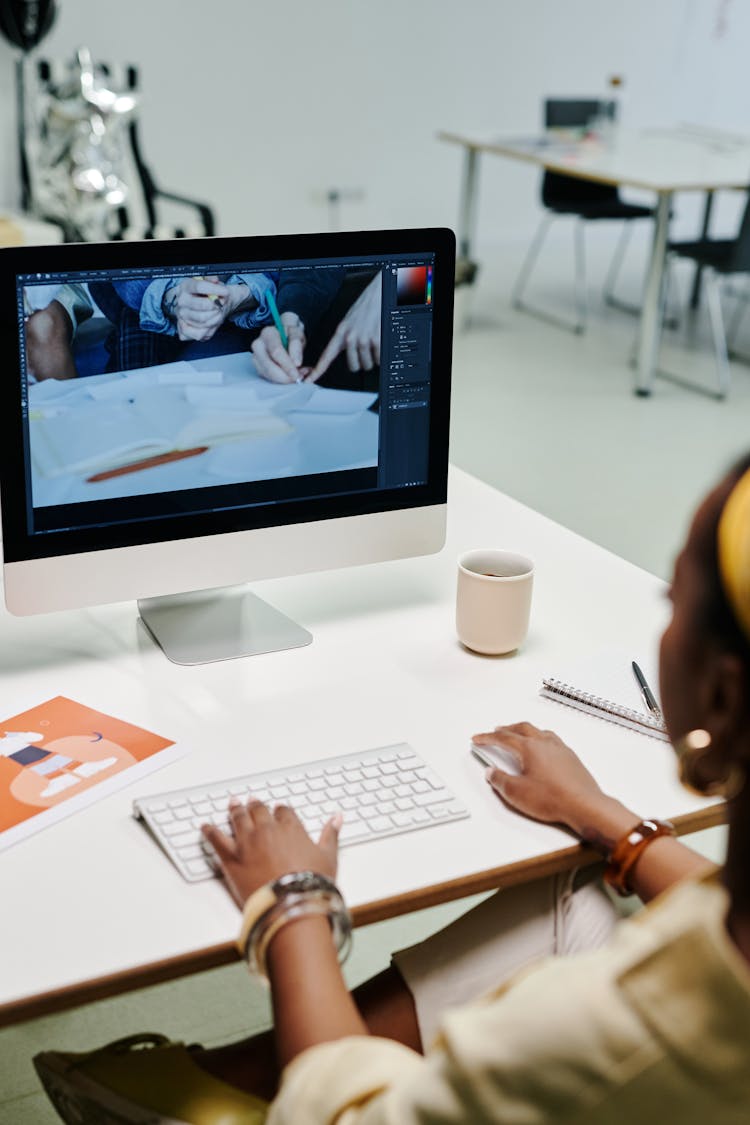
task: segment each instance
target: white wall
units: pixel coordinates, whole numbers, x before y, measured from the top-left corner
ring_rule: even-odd
[[[460,0],[254,0],[107,0],[61,0],[57,24],[40,50],[45,55],[70,56],[78,44],[87,44],[97,58],[137,61],[143,76],[142,125],[146,154],[161,184],[214,202],[223,234],[325,229],[328,215],[320,196],[332,187],[365,189],[365,200],[342,206],[343,226],[456,224],[460,152],[435,140],[438,128],[488,127],[503,131],[530,131],[538,125],[542,95],[603,93],[608,74],[625,75],[623,117],[629,125],[698,121],[750,132],[746,58],[750,39],[750,6],[740,0]],[[488,159],[483,174],[479,241],[527,236],[536,219],[536,173],[524,166]],[[0,43],[0,142],[4,153],[12,152],[14,132],[12,50]],[[0,203],[16,204],[17,177],[14,159],[5,159],[0,178]],[[723,210],[733,217],[737,208],[731,200]],[[679,214],[694,215],[689,201]]]

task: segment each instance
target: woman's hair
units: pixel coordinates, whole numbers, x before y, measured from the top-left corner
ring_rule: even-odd
[[[718,527],[723,508],[713,512],[706,534],[697,544],[705,581],[703,608],[703,619],[699,624],[706,634],[721,647],[734,653],[742,659],[750,686],[750,639],[740,625],[728,599],[720,574],[718,554]],[[725,479],[731,481],[733,487],[750,467],[750,453],[739,460],[727,474]]]

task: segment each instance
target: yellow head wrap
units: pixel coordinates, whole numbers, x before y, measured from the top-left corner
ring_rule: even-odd
[[[750,471],[748,469],[733,487],[723,507],[718,526],[717,538],[719,571],[724,590],[735,617],[746,637],[750,640]]]

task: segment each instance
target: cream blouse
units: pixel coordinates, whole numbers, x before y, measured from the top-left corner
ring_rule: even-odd
[[[618,927],[608,947],[575,957],[545,959],[476,1003],[447,1013],[433,1049],[424,1057],[394,1042],[374,1037],[351,1037],[311,1048],[297,1057],[285,1070],[280,1091],[269,1112],[268,1125],[392,1125],[482,1123],[581,1125],[741,1125],[750,1124],[750,968],[727,936],[724,924],[729,899],[716,876],[680,884]]]

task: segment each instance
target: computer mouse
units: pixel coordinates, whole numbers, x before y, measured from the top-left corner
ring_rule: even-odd
[[[502,747],[487,745],[478,745],[472,741],[470,745],[471,752],[486,766],[492,768],[499,768],[510,774],[518,775],[522,772],[518,760],[512,751]]]

